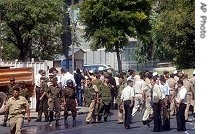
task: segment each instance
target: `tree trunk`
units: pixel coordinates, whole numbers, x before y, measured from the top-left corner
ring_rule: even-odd
[[[117,43],[116,48],[117,59],[118,65],[118,71],[119,73],[122,72],[122,60],[121,62],[120,52],[118,44]]]

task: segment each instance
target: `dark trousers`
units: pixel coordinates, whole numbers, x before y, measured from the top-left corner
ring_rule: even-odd
[[[117,108],[117,107],[116,104],[117,106],[116,101],[114,104],[114,99],[115,101],[117,97],[117,93],[115,92],[111,92],[111,98],[112,96],[111,104],[111,108],[112,110],[116,110]]]
[[[132,108],[134,108],[130,106],[131,102],[131,100],[127,100],[125,101],[124,102],[124,107],[125,113],[124,124],[125,128],[129,128],[130,126],[131,119],[132,115]]]
[[[98,114],[98,120],[100,121],[102,117],[103,114],[104,118],[107,118],[110,112],[110,105],[111,104],[107,105],[103,102],[102,106],[100,106]]]
[[[39,110],[40,102],[39,97],[40,99],[40,87],[36,86],[36,112],[40,111]]]
[[[77,101],[79,106],[83,106],[83,88],[82,90],[81,86],[79,86],[75,89],[78,89],[76,91]]]
[[[162,130],[165,131],[169,131],[170,129],[170,114],[169,110],[168,110],[170,105],[166,106],[168,107],[163,107],[162,113],[163,111],[162,119],[163,117],[162,122]]]
[[[177,126],[177,130],[180,131],[186,131],[185,118],[185,114],[186,104],[182,103],[181,103],[178,109],[176,114]]]
[[[161,128],[161,117],[160,113],[161,111],[161,107],[160,103],[153,103],[153,108],[154,122],[154,126],[153,131],[156,132],[160,132]]]

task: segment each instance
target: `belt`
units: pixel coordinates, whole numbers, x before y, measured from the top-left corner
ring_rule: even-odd
[[[137,94],[143,94],[141,93],[134,93]]]

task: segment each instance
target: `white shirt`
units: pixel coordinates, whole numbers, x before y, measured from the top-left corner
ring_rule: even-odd
[[[165,97],[165,96],[170,95],[170,88],[167,82],[166,80],[166,82],[163,86],[160,82],[159,84],[161,91],[162,95],[162,99],[166,98]]]
[[[119,86],[119,78],[118,77],[114,77],[115,79],[116,85]]]
[[[181,102],[179,101],[183,99],[184,100],[186,96],[187,92],[187,89],[183,86],[182,86],[177,95],[176,101],[179,102]]]
[[[140,79],[141,80],[136,81],[133,87],[134,89],[135,94],[138,94],[143,92],[143,88],[146,86],[146,82],[144,80]]]
[[[67,80],[69,80],[69,79],[73,81],[74,88],[75,86],[76,88],[76,83],[74,77],[71,73],[67,72],[66,73],[61,75],[61,83],[62,87],[65,87],[66,85]]]
[[[40,87],[40,82],[41,74],[37,74],[35,77],[35,85],[39,87]]]
[[[121,98],[123,101],[130,100],[131,100],[131,97],[134,97],[134,89],[130,86],[129,85],[125,87],[122,91]]]

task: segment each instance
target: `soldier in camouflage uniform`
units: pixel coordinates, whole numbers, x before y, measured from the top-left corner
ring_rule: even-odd
[[[64,89],[62,93],[64,95],[62,95],[64,98],[64,106],[65,104],[64,113],[64,123],[67,124],[68,124],[67,117],[68,119],[68,111],[72,110],[71,111],[73,119],[73,125],[77,124],[76,123],[76,119],[77,111],[76,107],[77,103],[76,98],[75,89],[73,85],[73,81],[72,80],[68,80],[66,84],[67,85]]]
[[[117,117],[118,121],[117,123],[119,124],[123,124],[123,119],[124,107],[123,106],[124,104],[121,105],[121,97],[122,91],[126,86],[126,78],[125,80],[123,74],[120,74],[119,81],[118,95],[116,99],[116,102],[118,106],[118,119]]]
[[[110,104],[112,100],[111,95],[111,88],[109,82],[109,77],[108,77],[105,75],[104,83],[100,86],[99,91],[100,109],[99,107],[98,120],[100,122],[103,114],[104,116],[104,120],[106,123],[107,119],[107,118],[110,112]]]
[[[95,72],[95,75],[96,79],[92,80],[92,84],[94,87],[94,84],[97,88],[98,90],[99,88],[102,83],[102,81],[100,79],[100,74],[97,72]],[[94,111],[94,115],[97,117],[98,117],[98,111],[100,106],[99,101],[96,101]],[[98,96],[98,92],[96,92],[96,98],[100,98]],[[95,121],[97,122],[97,118],[96,119]]]
[[[20,81],[20,96],[21,96],[25,97],[28,102],[30,102],[29,94],[29,90],[25,87],[25,82],[24,81]]]
[[[16,85],[15,80],[15,78],[11,78],[10,81],[10,82],[7,86],[7,92],[6,90],[7,100],[14,95],[11,94],[13,94],[13,90]],[[3,124],[0,125],[6,127],[7,125],[8,116],[8,112],[5,112],[4,117]]]
[[[98,90],[97,86],[92,84],[92,80],[93,79],[89,78],[85,81],[87,82],[87,86],[85,88],[84,95],[86,102],[87,106],[89,106],[89,111],[86,118],[86,124],[88,124],[92,121],[91,120],[95,121],[96,119],[95,113],[94,112],[95,108],[95,104],[98,103],[98,99],[97,96]]]
[[[39,105],[39,109],[38,113],[37,122],[41,122],[42,114],[43,112],[45,116],[45,122],[48,122],[49,121],[48,108],[49,108],[48,103],[48,97],[49,97],[47,93],[48,89],[47,81],[47,77],[41,77],[40,80],[40,96],[39,101],[40,101]]]
[[[49,86],[48,91],[49,97],[48,101],[49,109],[50,122],[50,126],[52,126],[51,122],[53,121],[54,109],[55,111],[55,116],[56,122],[56,126],[60,126],[59,120],[60,118],[60,112],[61,106],[60,108],[62,93],[61,87],[58,85],[57,81],[57,77],[54,77],[50,80],[52,81],[52,85]]]

